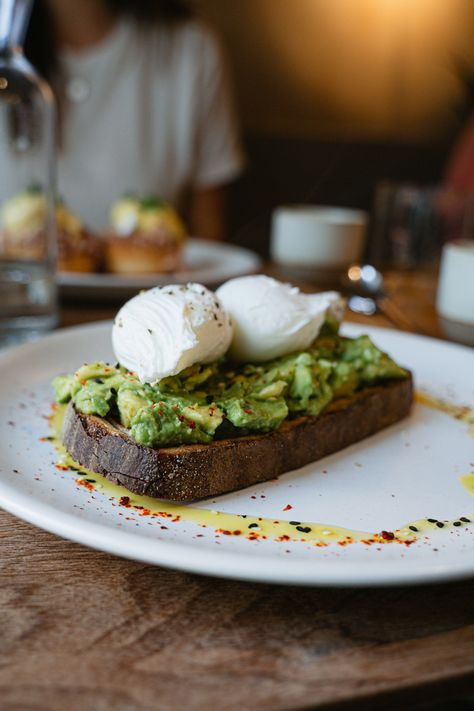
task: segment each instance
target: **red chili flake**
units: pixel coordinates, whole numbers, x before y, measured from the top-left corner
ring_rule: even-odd
[[[395,534],[392,532],[387,531],[383,530],[381,533],[381,537],[385,540],[392,540],[395,538]]]
[[[158,414],[161,418],[162,417],[164,416],[164,413],[160,410],[159,409]]]
[[[191,429],[195,429],[196,425],[197,424],[193,421],[191,419],[188,423],[189,428]]]
[[[127,506],[130,504],[130,497],[126,496],[122,496],[119,501],[120,505]]]
[[[238,536],[242,534],[242,531],[240,530],[234,530],[233,533],[233,535]]]
[[[288,504],[281,510],[286,511],[291,510],[293,508],[292,505]]]
[[[183,415],[178,415],[178,418],[180,422],[184,422],[184,418],[185,419]]]
[[[247,414],[251,414],[253,413],[252,409],[246,408],[245,407],[243,411]]]
[[[94,487],[91,483],[84,479],[76,479],[76,484],[85,488],[89,491],[94,491]]]
[[[87,384],[87,380],[86,379],[82,379],[80,382],[81,385],[85,386]]]
[[[277,538],[277,541],[281,542],[286,541],[292,540],[289,538],[291,537],[286,534],[283,534]]]
[[[55,468],[61,471],[69,471],[69,467],[65,465],[61,464],[57,464],[56,463]]]
[[[232,532],[228,530],[220,528],[215,530],[217,531],[216,532],[227,536],[232,535]]]

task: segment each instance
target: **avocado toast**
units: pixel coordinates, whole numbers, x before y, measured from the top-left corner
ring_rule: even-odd
[[[337,335],[335,325],[328,319],[319,336],[307,349],[263,363],[237,365],[225,358],[206,364],[196,364],[155,384],[144,383],[124,367],[102,363],[85,364],[74,375],[60,376],[54,380],[57,402],[68,403],[61,439],[68,451],[81,465],[97,472],[137,493],[177,501],[190,501],[220,494],[270,479],[348,446],[405,417],[409,412],[412,400],[412,376],[375,346],[366,335],[351,340]]]

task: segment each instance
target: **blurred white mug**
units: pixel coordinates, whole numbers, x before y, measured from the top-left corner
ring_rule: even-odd
[[[474,240],[460,240],[448,243],[444,246],[441,259],[440,272],[437,295],[437,309],[440,319],[440,324],[444,333],[449,337],[467,344],[474,345]]]
[[[291,205],[277,208],[273,213],[270,252],[272,260],[283,265],[322,269],[332,269],[345,268],[351,263],[360,261],[364,246],[366,229],[368,218],[365,212],[348,208],[311,205]]]

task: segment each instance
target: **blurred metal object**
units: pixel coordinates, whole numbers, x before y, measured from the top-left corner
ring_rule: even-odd
[[[385,291],[383,274],[371,264],[352,264],[341,279],[341,285],[348,294],[348,308],[354,312],[370,316],[380,312],[395,326],[404,330],[416,333],[424,333],[394,302]]]
[[[22,47],[25,38],[32,7],[32,0],[1,0],[0,5],[0,54],[6,52],[10,48]]]

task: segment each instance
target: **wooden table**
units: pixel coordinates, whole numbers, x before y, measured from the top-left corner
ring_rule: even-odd
[[[76,545],[29,526],[6,513],[0,513],[1,556],[0,709],[45,711],[210,710],[228,711],[313,708],[394,709],[474,691],[474,581],[429,587],[364,590],[305,589],[211,579],[123,560]],[[426,329],[437,335],[433,278],[425,275],[392,276],[389,284],[400,303],[407,303]],[[65,306],[62,312],[63,325],[112,316],[117,307]],[[382,316],[363,322],[390,325]]]

